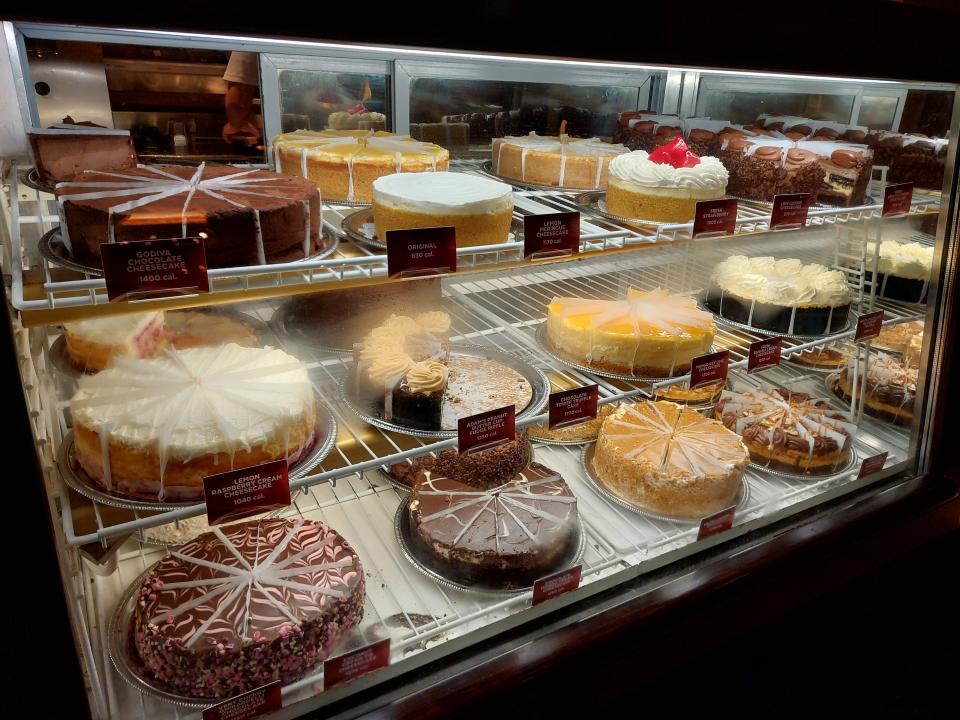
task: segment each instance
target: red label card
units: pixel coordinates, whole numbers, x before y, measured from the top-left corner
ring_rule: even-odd
[[[691,366],[689,386],[694,388],[715,383],[723,384],[726,380],[728,372],[729,356],[729,351],[724,350],[697,357],[692,360]]]
[[[737,213],[737,199],[721,199],[720,200],[702,201],[697,202],[693,230],[693,238],[733,233],[735,229]]]
[[[879,310],[858,316],[855,334],[855,341],[859,342],[876,338],[880,334],[884,317],[884,310]]]
[[[730,529],[732,526],[736,510],[735,505],[715,514],[702,519],[698,531],[698,540],[706,538],[723,532]]]
[[[551,599],[571,590],[577,589],[580,584],[582,573],[582,566],[578,565],[574,567],[537,580],[534,584],[532,602],[534,606],[546,600]]]
[[[863,461],[857,478],[862,478],[882,470],[888,457],[888,451],[883,452],[883,453],[866,458]]]
[[[354,679],[372,671],[389,665],[390,657],[390,639],[386,638],[370,645],[324,661],[324,689],[327,690],[337,685]]]
[[[782,337],[774,337],[752,343],[749,348],[748,363],[747,372],[750,373],[780,365],[782,342]]]
[[[277,680],[203,710],[202,720],[248,720],[282,708],[281,681]]]
[[[563,427],[596,418],[598,405],[598,384],[582,387],[550,394],[548,404],[548,429]]]
[[[524,216],[524,257],[551,257],[580,253],[580,213],[575,211]]]
[[[904,214],[909,212],[911,205],[914,183],[901,183],[899,184],[889,185],[885,186],[882,213],[883,217],[894,215]]]
[[[212,525],[229,520],[233,520],[288,506],[291,501],[288,477],[288,466],[285,458],[257,465],[230,471],[205,477],[203,483],[207,509],[208,523]]]
[[[515,405],[511,405],[458,419],[458,449],[460,454],[470,453],[485,450],[515,439]]]
[[[455,227],[450,226],[442,227],[409,229],[386,231],[388,276],[393,277],[412,277],[456,272],[457,263]]]
[[[812,202],[813,197],[811,193],[778,194],[774,198],[770,224],[770,229],[787,229],[805,227],[809,208]]]
[[[203,240],[198,237],[184,238],[164,239],[109,243],[101,245],[102,262],[109,300],[159,298],[210,291]]]

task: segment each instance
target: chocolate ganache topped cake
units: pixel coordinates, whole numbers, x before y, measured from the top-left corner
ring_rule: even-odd
[[[523,587],[559,568],[577,543],[579,530],[576,499],[560,474],[534,462],[506,483],[478,491],[476,487],[435,473],[426,472],[423,481],[414,487],[408,509],[414,546],[423,559],[447,578],[470,584],[479,583],[504,587]]]
[[[313,254],[320,245],[320,194],[310,181],[262,170],[202,164],[198,167],[171,165],[140,166],[116,171],[84,171],[70,181],[58,184],[55,193],[61,209],[63,239],[75,258],[98,265],[101,261],[100,245],[107,243],[189,236],[202,236],[209,267],[226,267],[294,261]]]
[[[720,317],[759,329],[790,335],[822,335],[843,330],[847,325],[851,299],[844,273],[815,263],[805,264],[797,259],[778,259],[771,257],[748,258],[737,254],[721,262],[714,270],[705,299],[705,305]]]
[[[221,529],[216,527],[173,552],[152,567],[137,589],[132,624],[133,644],[148,673],[173,692],[194,697],[225,698],[277,681],[292,683],[328,656],[340,641],[362,619],[365,594],[364,574],[358,555],[345,539],[323,523],[305,520],[269,519],[241,523]]]

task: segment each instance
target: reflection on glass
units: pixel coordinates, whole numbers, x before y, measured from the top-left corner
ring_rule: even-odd
[[[763,91],[749,91],[739,90],[734,92],[724,89],[704,87],[700,91],[697,107],[697,116],[727,120],[739,124],[752,124],[758,116],[764,113],[775,115],[790,115],[846,123],[850,121],[854,100],[854,95],[832,95],[793,93],[775,93]]]
[[[554,136],[563,129],[567,134],[584,137],[600,136],[608,139],[612,136],[618,113],[637,109],[641,90],[646,96],[647,88],[611,86],[573,86],[554,84],[427,78],[418,78],[411,81],[410,98],[411,135],[425,141],[435,142],[449,148],[452,155],[463,157],[484,148],[488,151],[491,138],[535,132]]]
[[[898,97],[882,96],[862,96],[858,124],[867,126],[873,129],[881,129],[892,130],[898,103]]]
[[[344,73],[329,71],[281,70],[279,74],[280,102],[282,131],[289,132],[297,130],[356,129],[389,130],[393,124],[388,121],[389,114],[387,98],[389,94],[387,75]]]

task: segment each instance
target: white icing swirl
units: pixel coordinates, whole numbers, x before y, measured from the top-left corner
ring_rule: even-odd
[[[448,367],[439,362],[430,361],[413,364],[407,372],[406,384],[412,392],[428,394],[445,389],[447,384],[448,374]]]
[[[707,190],[725,191],[728,179],[728,172],[718,159],[710,156],[702,157],[699,164],[690,168],[675,168],[671,165],[657,163],[650,160],[647,152],[640,150],[620,155],[610,160],[609,171],[612,177],[646,187],[675,188],[691,188]]]
[[[848,303],[850,298],[849,290],[844,273],[818,264],[804,264],[798,259],[776,259],[772,257],[748,258],[744,256],[732,256],[715,267],[712,282],[722,289],[748,299],[789,306],[796,305],[839,306]]]
[[[900,243],[891,240],[881,242],[880,250],[879,273],[911,279],[924,280],[930,277],[933,259],[934,248],[915,243]],[[872,267],[873,259],[872,247],[867,261],[868,267]]]

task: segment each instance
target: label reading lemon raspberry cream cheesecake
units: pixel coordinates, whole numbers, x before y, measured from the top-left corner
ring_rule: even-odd
[[[203,487],[207,508],[208,524],[212,526],[228,520],[235,520],[275,509],[286,507],[291,503],[288,474],[288,465],[286,459],[283,458],[258,465],[204,477]]]

